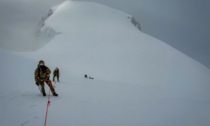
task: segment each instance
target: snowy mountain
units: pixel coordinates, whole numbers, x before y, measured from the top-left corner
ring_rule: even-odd
[[[5,114],[0,114],[0,124],[3,126],[31,126],[44,125],[47,102],[47,97],[43,97],[40,93],[34,82],[33,73],[39,60],[43,59],[48,67],[53,71],[55,67],[59,67],[61,72],[61,82],[54,84],[59,97],[50,97],[51,102],[46,125],[55,126],[59,125],[66,126],[72,125],[77,126],[137,126],[141,125],[148,126],[206,126],[210,124],[209,118],[210,116],[210,84],[210,72],[207,68],[173,48],[163,42],[141,32],[131,22],[132,16],[119,11],[99,4],[88,2],[79,2],[65,1],[62,4],[52,8],[52,13],[44,19],[40,28],[41,43],[46,45],[34,52],[15,53],[10,52],[0,51],[0,62],[2,72],[0,78],[1,82],[0,89],[0,112]],[[84,73],[95,79],[84,79]],[[50,90],[46,87],[46,92]]]

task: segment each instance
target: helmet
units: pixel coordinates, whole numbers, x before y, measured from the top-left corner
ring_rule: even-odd
[[[39,63],[39,65],[45,65],[45,64],[43,60],[40,60]]]

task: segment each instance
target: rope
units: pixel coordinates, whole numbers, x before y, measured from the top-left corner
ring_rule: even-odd
[[[48,114],[48,109],[50,105],[50,89],[49,92],[48,97],[47,106],[45,118],[44,126],[46,126]]]
[[[51,101],[50,103],[50,90],[49,88],[48,98],[46,112],[45,119],[44,126],[46,126],[48,114],[48,109],[50,105]],[[55,83],[53,86],[55,89],[56,80]]]

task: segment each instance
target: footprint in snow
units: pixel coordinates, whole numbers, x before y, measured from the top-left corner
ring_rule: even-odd
[[[26,121],[20,124],[22,125],[19,126],[24,126],[28,123],[30,122],[28,121]]]

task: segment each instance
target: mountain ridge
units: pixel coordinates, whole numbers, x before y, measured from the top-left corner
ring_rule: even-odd
[[[187,58],[186,62],[191,63],[195,61],[179,51],[161,41],[143,33],[136,28],[135,29],[128,18],[129,15],[120,12],[121,17],[118,14],[119,11],[111,10],[107,9],[106,6],[99,6],[104,8],[96,12],[98,7],[94,8],[94,6],[98,6],[98,4],[88,2],[80,4],[82,2],[76,2],[72,3],[70,2],[64,2],[58,12],[55,8],[55,15],[52,14],[47,22],[47,27],[44,26],[42,30],[46,29],[49,27],[62,34],[57,35],[53,40],[49,42],[47,46],[40,49],[39,52],[46,52],[49,46],[51,47],[49,51],[53,48],[54,51],[59,51],[60,44],[64,44],[62,48],[69,47],[70,52],[69,57],[74,57],[74,54],[81,57],[78,61],[78,57],[76,57],[76,61],[72,60],[74,61],[70,64],[76,68],[77,61],[81,63],[79,67],[83,67],[84,71],[92,71],[91,74],[98,73],[100,72],[95,69],[100,69],[100,65],[104,66],[103,62],[109,63],[113,63],[114,65],[109,64],[114,70],[115,68],[117,72],[113,75],[119,78],[125,78],[130,75],[125,74],[121,77],[115,74],[122,73],[129,73],[133,70],[136,71],[147,71],[146,69],[152,72],[151,68],[153,67],[157,69],[156,64],[151,64],[151,62],[162,62],[163,64],[158,65],[164,69],[170,69],[169,65],[170,67],[176,67],[175,61],[171,62],[176,58],[181,63],[177,57],[187,57],[185,58],[179,58],[183,60]],[[121,63],[114,58],[110,59],[109,56],[121,57],[126,56],[132,58],[132,59],[125,61],[121,61]],[[124,71],[120,69],[123,68],[128,64],[135,64],[132,70],[127,69]],[[96,54],[100,51],[105,59],[100,58],[100,56]],[[82,74],[82,70],[78,71],[74,70],[78,74]],[[88,50],[89,54],[87,55],[84,50]],[[141,75],[146,78],[149,75]],[[118,66],[117,64],[123,64],[123,66]],[[82,8],[82,10],[77,10],[77,8]],[[126,53],[126,51],[131,51],[131,53]],[[150,65],[145,65],[148,61]],[[64,50],[61,51],[65,56]],[[88,8],[84,8],[83,6],[88,6]],[[95,60],[100,63],[94,63]],[[134,68],[139,65],[141,67]],[[137,76],[132,79],[138,78]],[[59,13],[63,13],[60,16]],[[94,18],[90,17],[94,15]],[[160,72],[160,69],[156,70]],[[106,76],[105,74],[100,76]],[[90,66],[86,65],[89,64]],[[130,82],[131,80],[127,81]]]

